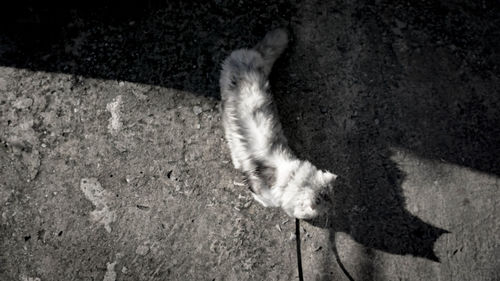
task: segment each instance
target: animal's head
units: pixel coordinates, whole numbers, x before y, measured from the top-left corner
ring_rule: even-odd
[[[291,216],[300,219],[310,219],[315,217],[325,211],[325,196],[331,191],[333,183],[338,175],[325,171],[319,170],[314,167],[310,163],[306,163],[298,168],[286,189],[283,195],[282,202],[282,206],[286,213]]]

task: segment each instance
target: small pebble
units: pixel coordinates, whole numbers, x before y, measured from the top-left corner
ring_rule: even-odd
[[[211,105],[207,103],[203,103],[202,106],[203,111],[208,111],[212,109]]]
[[[130,183],[133,179],[133,177],[129,175],[127,175],[126,178],[125,177],[127,183]]]
[[[289,239],[291,241],[296,239],[296,237],[295,233],[291,233]]]
[[[193,112],[197,115],[201,114],[203,111],[203,109],[199,106],[194,106],[193,108]]]
[[[233,181],[233,185],[238,186],[245,186],[245,184],[244,183],[236,182],[238,181]]]

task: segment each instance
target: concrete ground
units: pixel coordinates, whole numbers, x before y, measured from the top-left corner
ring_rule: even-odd
[[[272,87],[287,136],[298,155],[340,175],[334,189],[329,214],[312,221],[302,221],[300,233],[304,280],[500,280],[500,92],[500,9],[495,1],[445,2],[367,1],[266,1],[213,1],[197,4],[149,2],[134,6],[109,1],[107,8],[76,3],[69,6],[20,6],[1,13],[0,49],[0,281],[65,280],[298,280],[294,221],[278,209],[266,209],[255,203],[246,187],[240,185],[241,177],[232,167],[221,129],[217,79],[220,62],[235,48],[252,46],[266,31],[281,25],[291,30],[291,46],[276,65],[272,77]]]

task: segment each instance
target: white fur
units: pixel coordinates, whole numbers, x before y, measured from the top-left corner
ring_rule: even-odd
[[[227,141],[231,152],[232,161],[235,167],[243,172],[248,176],[255,200],[267,207],[280,207],[289,215],[296,218],[307,219],[317,216],[321,211],[321,194],[326,192],[336,175],[318,169],[308,161],[299,160],[288,146],[275,110],[272,104],[273,100],[269,90],[268,75],[274,62],[286,47],[288,40],[285,30],[276,30],[267,34],[263,41],[256,46],[254,50],[243,49],[235,51],[224,62],[220,80],[221,92],[224,107],[223,118],[223,124]],[[269,183],[266,179],[272,171],[273,183]]]

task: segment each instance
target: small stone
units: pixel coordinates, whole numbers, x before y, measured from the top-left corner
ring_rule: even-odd
[[[212,109],[211,105],[207,103],[203,103],[202,106],[202,110],[205,111],[210,111]]]
[[[124,266],[123,266],[121,271],[124,275],[125,274],[128,272],[128,269]]]
[[[233,185],[238,186],[245,186],[245,184],[241,182],[236,182],[238,181],[233,180]]]
[[[193,112],[197,115],[201,114],[203,111],[203,109],[199,106],[194,106],[193,108]]]
[[[123,87],[124,86],[124,82],[122,81],[120,81],[119,84],[120,87]]]
[[[325,106],[320,106],[320,112],[324,114],[328,112],[328,108]]]
[[[199,123],[195,125],[196,130],[197,129],[200,129],[201,127],[201,125]]]
[[[127,175],[126,178],[125,177],[127,183],[133,182],[131,181],[134,179],[133,176],[129,175]]]
[[[290,235],[289,240],[292,241],[296,239],[296,237],[295,233],[290,233]]]

